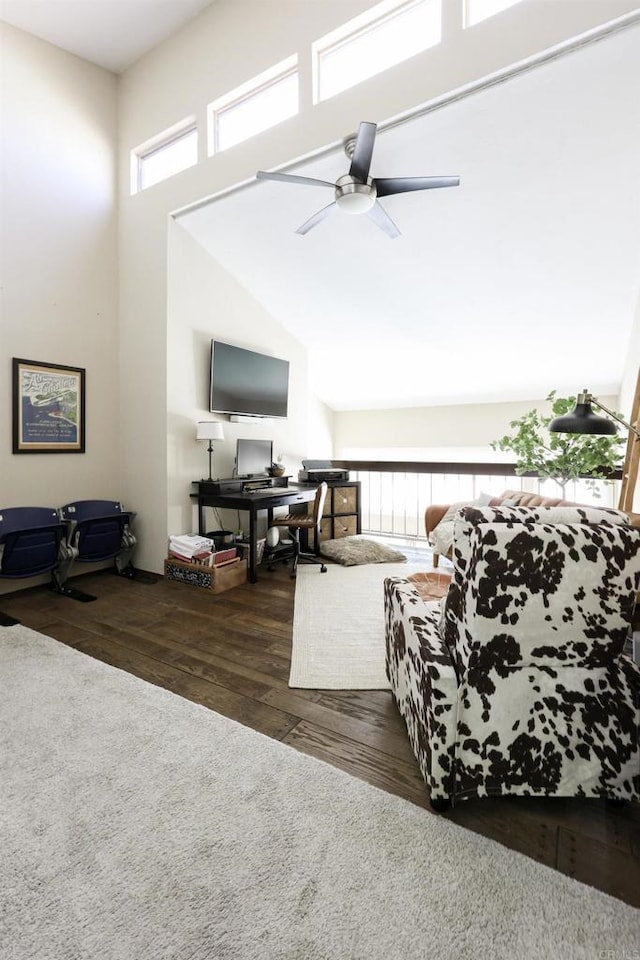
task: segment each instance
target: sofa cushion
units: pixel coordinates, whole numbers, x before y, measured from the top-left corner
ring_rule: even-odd
[[[454,503],[449,506],[440,523],[452,521],[461,508],[468,506],[489,506],[493,498],[490,494],[482,493],[472,501],[461,501]]]
[[[506,490],[499,496],[481,493],[475,501],[460,501],[447,506],[428,507],[425,514],[425,522],[428,538],[433,547],[435,553],[449,555],[453,544],[454,530],[450,525],[461,508],[467,506],[497,506],[501,505],[520,506],[557,506],[561,505],[574,506],[575,504],[565,500],[546,497],[525,491]]]
[[[481,493],[474,501],[461,501],[451,504],[438,524],[429,534],[429,540],[435,552],[442,555],[448,554],[453,544],[454,534],[454,520],[462,507],[473,506],[487,506],[497,499],[486,493]]]
[[[429,539],[435,553],[443,555],[447,555],[453,546],[455,538],[455,520],[462,508],[469,506],[489,506],[488,501],[480,504],[477,501],[470,504],[457,504],[450,507],[445,516],[431,533]],[[505,499],[500,502],[500,506],[518,506],[518,500]]]
[[[454,537],[454,519],[449,520],[442,520],[434,530],[429,534],[429,541],[435,553],[446,556],[453,545]]]

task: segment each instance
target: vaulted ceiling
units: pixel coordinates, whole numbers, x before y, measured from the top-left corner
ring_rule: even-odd
[[[361,117],[380,124],[370,173],[375,177],[460,174],[460,187],[386,197],[381,202],[403,235],[391,240],[366,217],[335,212],[303,237],[295,229],[334,198],[326,188],[262,180],[200,207],[178,221],[268,310],[309,347],[314,390],[335,410],[522,399],[544,396],[552,388],[568,393],[586,386],[598,394],[618,393],[640,288],[640,26],[590,45],[437,110],[384,129],[384,117]],[[342,147],[311,161],[288,167],[286,171],[333,182],[350,167]]]

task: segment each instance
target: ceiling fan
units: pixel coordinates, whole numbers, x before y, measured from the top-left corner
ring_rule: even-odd
[[[297,229],[296,233],[303,235],[324,220],[336,207],[345,213],[354,214],[365,214],[392,239],[400,236],[400,231],[379,202],[379,198],[400,193],[460,185],[460,176],[436,177],[382,178],[374,179],[369,174],[375,140],[377,125],[371,122],[360,122],[357,136],[345,142],[345,151],[351,162],[349,173],[339,178],[336,183],[307,177],[274,172],[257,171],[256,178],[261,179],[328,187],[334,190],[335,200],[317,212]]]

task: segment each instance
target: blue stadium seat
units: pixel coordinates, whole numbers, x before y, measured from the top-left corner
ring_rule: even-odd
[[[124,510],[120,502],[108,500],[84,500],[70,503],[58,509],[58,516],[66,527],[66,545],[68,549],[68,555],[60,564],[55,576],[58,586],[63,589],[74,562],[99,562],[109,559],[114,559],[116,571],[123,576],[133,576],[135,572],[131,564],[131,557],[137,541],[129,529],[136,513]]]
[[[60,545],[65,533],[65,526],[61,521],[55,509],[43,507],[15,507],[0,509],[0,578],[25,578],[56,570],[59,562]]]

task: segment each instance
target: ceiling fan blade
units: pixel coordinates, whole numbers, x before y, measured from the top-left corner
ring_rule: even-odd
[[[381,205],[377,202],[367,211],[367,215],[392,239],[396,238],[402,234],[393,221]]]
[[[295,231],[297,234],[304,235],[328,216],[336,205],[335,201],[333,202],[316,213],[304,223]]]
[[[375,179],[375,184],[378,197],[382,197],[407,192],[446,187],[458,186],[460,182],[460,176],[449,176],[447,177],[426,177],[404,178],[389,178]]]
[[[310,185],[315,186],[325,186],[335,189],[335,184],[327,181],[311,178],[274,172],[257,171],[256,176],[257,179],[262,179]]]
[[[375,123],[367,122],[361,122],[359,126],[350,167],[349,174],[361,183],[366,183],[369,175],[374,145],[377,126]]]

